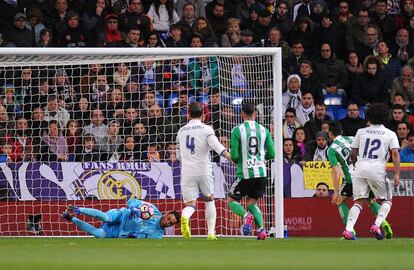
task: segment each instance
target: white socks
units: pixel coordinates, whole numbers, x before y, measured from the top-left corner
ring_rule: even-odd
[[[186,206],[182,211],[182,217],[184,217],[188,219],[190,219],[194,212],[195,212],[195,208],[192,206]]]
[[[215,234],[216,216],[216,208],[214,200],[212,201],[205,202],[205,217],[207,222],[208,234],[216,235]]]
[[[375,221],[375,225],[378,227],[380,227],[382,223],[386,218],[388,214],[390,211],[392,204],[390,201],[384,201],[381,205],[380,209],[379,209],[377,217]]]
[[[362,207],[360,205],[356,204],[354,204],[351,208],[349,212],[346,226],[346,230],[350,232],[353,232],[354,230],[354,226],[358,218],[361,211],[362,211]]]

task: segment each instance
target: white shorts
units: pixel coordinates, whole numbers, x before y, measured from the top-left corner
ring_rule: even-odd
[[[353,196],[354,200],[361,199],[368,199],[370,191],[373,192],[376,198],[384,200],[391,200],[392,196],[392,189],[391,184],[388,178],[384,177],[384,179],[372,179],[357,177],[353,177],[352,181],[353,187]]]
[[[181,190],[183,198],[184,203],[197,200],[201,191],[204,196],[208,197],[214,193],[214,176],[192,176],[190,177],[181,177]]]

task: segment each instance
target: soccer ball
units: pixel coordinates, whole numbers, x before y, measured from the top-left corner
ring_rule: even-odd
[[[150,219],[154,214],[154,208],[148,204],[143,203],[139,208],[141,213],[140,216],[141,219],[146,220]]]

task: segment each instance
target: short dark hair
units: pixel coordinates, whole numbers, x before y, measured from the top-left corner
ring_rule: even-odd
[[[196,118],[200,118],[202,116],[203,112],[203,108],[199,102],[191,102],[189,106],[189,112],[190,116]]]
[[[177,220],[177,222],[179,222],[181,218],[181,215],[176,211],[174,210],[167,213],[168,214],[173,214],[174,216]]]
[[[390,115],[389,112],[388,107],[383,103],[372,103],[368,108],[366,112],[366,118],[371,124],[375,125],[384,124],[388,123]]]
[[[408,137],[414,137],[414,131],[412,130],[411,130],[408,135]]]
[[[338,136],[342,134],[343,130],[342,125],[339,121],[334,121],[329,123],[329,130],[334,136]]]
[[[404,112],[404,107],[400,104],[393,104],[391,109],[392,111],[397,110],[403,110]]]
[[[324,185],[328,188],[326,189],[329,189],[329,185],[327,183],[323,182],[319,182],[316,186],[316,188],[317,188],[322,185]]]
[[[293,113],[295,117],[296,115],[296,110],[293,108],[287,108],[285,112],[285,116],[289,111],[289,113]]]
[[[244,102],[242,104],[242,112],[246,114],[248,116],[252,116],[255,111],[255,107],[252,103]]]
[[[395,93],[393,98],[398,97],[396,96],[400,96],[404,101],[406,100],[404,95],[401,93]]]

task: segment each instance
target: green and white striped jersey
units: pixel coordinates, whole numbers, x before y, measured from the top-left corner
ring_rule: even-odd
[[[270,133],[266,128],[254,121],[245,121],[245,122],[234,128],[231,135],[231,158],[236,164],[236,177],[243,179],[250,179],[254,178],[267,177],[267,173],[265,160],[273,159],[275,155],[274,144]]]
[[[345,182],[352,183],[352,175],[354,170],[354,166],[351,161],[350,155],[351,151],[351,144],[355,137],[349,136],[337,136],[334,140],[331,145],[328,149],[328,159],[331,166],[336,166],[339,164],[342,170]]]

